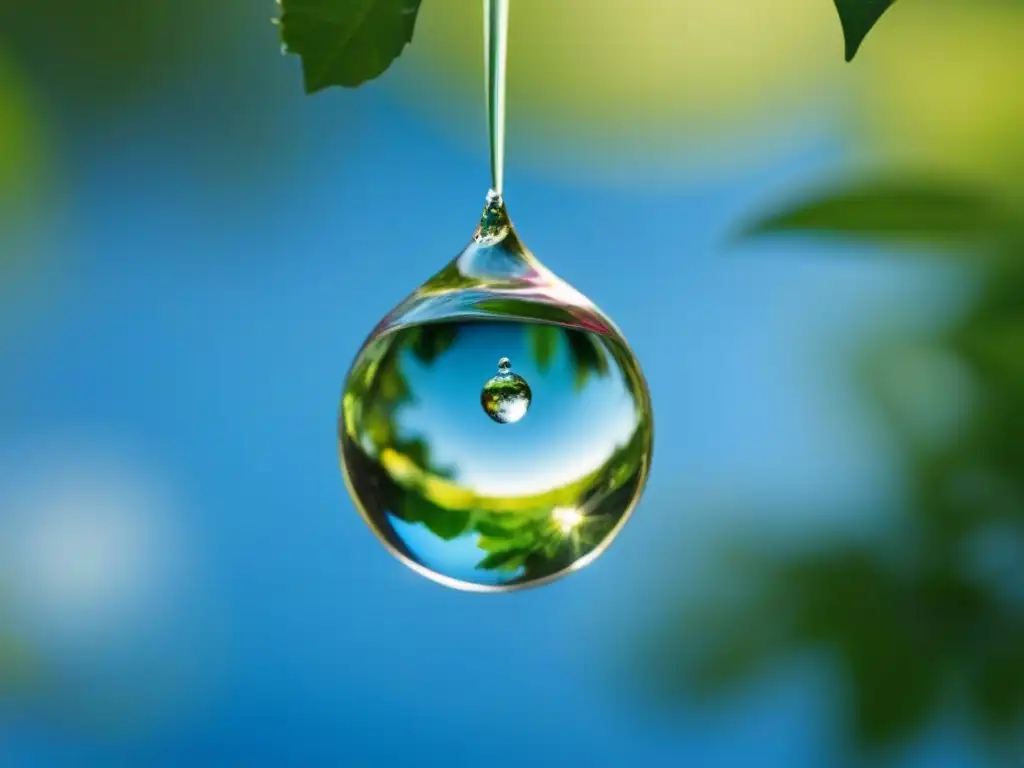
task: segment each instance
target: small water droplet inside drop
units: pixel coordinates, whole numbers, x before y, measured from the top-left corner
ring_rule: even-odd
[[[486,414],[496,422],[502,424],[518,423],[526,414],[532,401],[532,391],[524,378],[512,372],[510,359],[502,356],[498,363],[498,373],[485,383],[481,395],[481,403]]]

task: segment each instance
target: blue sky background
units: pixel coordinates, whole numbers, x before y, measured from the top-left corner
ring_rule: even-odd
[[[172,97],[119,118],[117,129],[76,132],[67,142],[65,195],[34,234],[42,267],[25,273],[4,313],[0,463],[8,545],[17,549],[0,572],[14,634],[29,639],[46,682],[40,691],[0,701],[0,764],[13,766],[146,765],[603,765],[816,766],[831,753],[835,696],[811,663],[795,665],[718,711],[661,711],[632,681],[625,662],[647,620],[688,590],[712,589],[697,573],[717,535],[734,530],[820,534],[871,523],[841,513],[887,496],[891,472],[872,412],[855,391],[846,355],[875,328],[927,325],[951,296],[939,272],[923,265],[795,239],[734,245],[732,229],[794,186],[847,167],[848,148],[823,119],[791,127],[792,141],[757,150],[742,168],[682,173],[679,180],[575,181],[510,153],[506,181],[509,209],[525,242],[546,265],[598,303],[626,334],[648,377],[656,415],[654,468],[645,498],[614,546],[590,568],[541,590],[499,595],[462,594],[434,585],[403,567],[376,542],[346,496],[338,468],[335,428],[341,382],[358,347],[380,317],[460,250],[473,231],[487,189],[485,155],[381,85],[304,100],[291,67],[268,55],[259,60],[289,94],[252,107],[288,115],[266,146],[267,167],[245,168],[245,183],[219,183],[207,167],[207,133],[230,128],[181,116]],[[68,504],[86,518],[109,504],[124,510],[121,538],[105,538],[79,613],[68,614],[61,586],[33,575],[76,562],[76,546],[31,557],[32,527]],[[903,756],[907,766],[969,766],[970,745],[951,727],[937,730]],[[120,561],[113,541],[137,552]]]

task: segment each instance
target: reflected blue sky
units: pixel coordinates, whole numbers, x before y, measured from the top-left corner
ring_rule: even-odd
[[[722,519],[715,502],[748,498],[850,499],[876,492],[886,467],[877,436],[833,359],[863,335],[865,317],[893,316],[909,326],[929,323],[928,301],[944,291],[941,276],[916,265],[819,255],[823,246],[788,242],[729,249],[726,236],[741,217],[789,187],[844,162],[843,148],[826,136],[803,136],[795,153],[674,187],[604,186],[520,173],[511,154],[506,184],[517,227],[540,260],[603,307],[628,337],[644,367],[657,411],[655,461],[648,493],[614,547],[586,571],[550,587],[515,595],[465,595],[440,588],[401,566],[378,545],[348,500],[338,470],[334,427],[342,379],[367,332],[398,300],[454,256],[471,234],[486,184],[486,160],[372,88],[308,101],[296,92],[265,107],[293,114],[297,164],[268,183],[213,188],[175,153],[188,136],[169,137],[158,114],[139,121],[124,142],[83,136],[68,158],[73,182],[65,207],[52,220],[45,303],[19,302],[14,338],[3,347],[3,444],[11,449],[34,436],[81,429],[128,440],[178,486],[176,521],[202,557],[202,599],[213,606],[224,647],[207,648],[208,618],[161,638],[164,663],[183,653],[201,656],[212,671],[200,697],[130,734],[107,738],[39,710],[15,713],[0,741],[0,764],[18,766],[235,764],[478,765],[485,755],[490,765],[703,765],[820,766],[828,729],[811,674],[802,669],[767,683],[727,712],[654,715],[617,675],[615,636],[688,579],[692,561],[718,526],[831,526],[843,511],[827,504],[815,520]],[[960,735],[941,730],[904,756],[907,766],[971,766]],[[570,197],[594,225],[568,227],[553,214]],[[509,354],[518,370],[533,382],[523,355]],[[481,384],[494,368],[490,356],[479,361]]]
[[[471,583],[490,585],[500,585],[520,577],[525,571],[524,566],[508,571],[486,571],[477,567],[483,555],[478,545],[480,535],[475,532],[466,533],[449,541],[441,540],[420,523],[408,523],[391,514],[389,521],[402,541],[422,563],[443,563],[445,576]]]
[[[601,351],[609,366],[605,376],[591,375],[580,388],[575,387],[576,374],[564,338],[559,334],[555,354],[549,366],[541,369],[531,350],[530,325],[492,322],[460,325],[454,345],[430,364],[419,362],[410,350],[403,351],[401,364],[414,401],[399,408],[395,422],[405,438],[420,437],[427,439],[435,466],[453,469],[452,480],[485,496],[527,496],[563,487],[602,467],[617,447],[626,444],[638,426],[637,405],[620,370],[602,345]],[[499,357],[509,357],[514,371],[526,379],[534,396],[528,415],[514,425],[501,425],[487,418],[479,404],[481,387],[496,371]]]

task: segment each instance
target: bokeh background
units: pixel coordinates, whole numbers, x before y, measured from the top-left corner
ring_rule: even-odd
[[[942,222],[910,239],[891,231],[743,239],[744,226],[818,190],[881,177],[978,192],[1017,212],[1024,172],[1024,107],[1019,88],[1024,8],[1017,0],[906,0],[895,5],[848,66],[834,9],[826,0],[751,2],[519,0],[512,3],[507,198],[519,231],[538,257],[614,316],[645,367],[656,411],[654,472],[643,503],[614,546],[591,568],[539,591],[486,596],[450,592],[403,569],[373,538],[342,489],[334,431],[341,381],[363,338],[388,309],[459,251],[474,228],[487,189],[479,2],[426,0],[412,45],[384,77],[360,89],[303,96],[298,60],[280,55],[271,2],[5,0],[0,11],[0,765],[385,765],[1014,766],[1024,764],[1024,277],[1019,218],[1007,217],[997,248],[953,242]]]

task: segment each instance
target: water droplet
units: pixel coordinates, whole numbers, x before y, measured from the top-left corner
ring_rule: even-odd
[[[502,424],[516,423],[524,417],[532,401],[532,391],[524,378],[512,372],[509,358],[501,358],[498,365],[498,374],[485,382],[481,395],[481,403],[485,412],[495,421]]]
[[[607,548],[627,520],[646,483],[651,456],[652,421],[649,397],[639,366],[618,330],[588,299],[544,268],[522,244],[510,220],[503,200],[505,76],[509,2],[489,0],[484,17],[492,187],[472,240],[460,255],[387,315],[365,341],[345,381],[339,423],[340,449],[347,486],[364,519],[389,550],[418,573],[455,588],[494,591],[542,584],[589,564]],[[495,359],[499,370],[480,387],[481,371],[493,372]],[[478,401],[491,419],[481,418]]]
[[[365,521],[391,552],[416,571],[448,586],[479,590],[504,590],[545,583],[588,564],[604,551],[625,523],[645,486],[651,457],[652,419],[648,392],[639,366],[618,330],[596,306],[541,265],[521,242],[500,199],[490,199],[473,239],[460,255],[387,315],[364,343],[345,381],[339,421],[340,449],[347,485]]]

